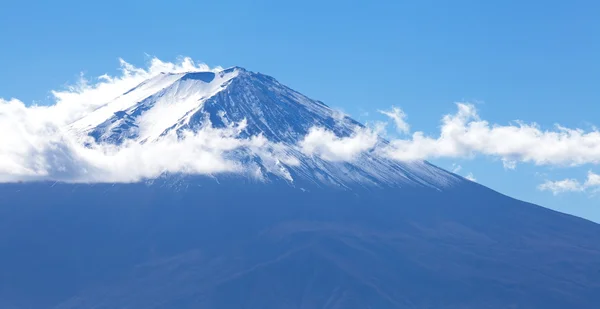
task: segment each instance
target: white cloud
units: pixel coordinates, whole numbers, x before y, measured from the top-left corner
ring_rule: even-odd
[[[453,163],[450,170],[453,172],[451,173],[459,174],[459,172],[463,169],[461,165],[454,163]],[[476,182],[476,178],[474,176],[471,172],[464,176],[464,178],[474,182]]]
[[[592,190],[593,191],[597,190],[600,186],[600,175],[596,174],[591,171],[588,171],[587,178],[584,183],[572,178],[556,181],[550,181],[548,180],[538,186],[538,189],[542,191],[549,191],[556,195],[567,192],[584,192]]]
[[[542,184],[538,186],[538,189],[542,191],[551,191],[555,195],[566,192],[583,192],[585,189],[580,182],[574,179],[565,179],[558,181],[547,181]]]
[[[507,169],[513,170],[516,169],[517,162],[515,160],[511,160],[504,158],[502,158],[502,163],[504,168]]]
[[[470,173],[466,176],[465,177],[465,178],[473,182],[476,182],[477,181],[473,174],[471,173]]]
[[[571,129],[556,125],[555,130],[542,130],[537,124],[527,124],[519,122],[515,125],[495,125],[480,119],[474,106],[469,104],[457,103],[458,111],[455,115],[447,115],[443,117],[439,137],[430,137],[421,132],[415,132],[410,139],[400,139],[392,140],[389,146],[379,150],[385,155],[398,160],[407,161],[447,157],[451,158],[470,157],[477,155],[483,155],[500,158],[507,169],[515,168],[517,162],[527,162],[539,165],[552,165],[573,166],[585,164],[600,164],[600,132],[595,130],[588,132],[578,129]]]
[[[307,135],[299,143],[300,148],[303,153],[312,156],[319,156],[325,160],[332,161],[353,161],[359,154],[374,148],[378,140],[378,136],[376,130],[372,130],[367,128],[357,128],[352,136],[344,137],[338,137],[333,132],[321,127],[312,127]]]
[[[395,125],[398,132],[401,133],[406,134],[410,133],[410,127],[408,123],[406,121],[406,115],[401,109],[396,107],[392,107],[391,111],[387,111],[379,110],[380,113],[385,115],[392,119]]]
[[[338,108],[334,108],[333,110],[332,108],[332,117],[334,120],[335,121],[339,123],[343,123],[344,122],[346,117],[348,117],[348,113],[347,115],[342,109]]]
[[[92,142],[88,147],[59,127],[38,115],[35,109],[30,110],[17,101],[7,102],[0,102],[0,131],[7,133],[0,136],[0,181],[35,180],[51,179],[73,182],[132,182],[147,178],[155,178],[164,173],[177,173],[208,174],[226,172],[243,172],[242,167],[236,160],[226,158],[225,154],[238,148],[257,149],[267,146],[268,141],[260,137],[245,139],[238,138],[239,129],[244,123],[224,129],[215,129],[208,126],[194,133],[187,132],[183,138],[179,138],[174,134],[165,136],[156,142],[148,143],[127,142],[122,145],[98,144]],[[20,113],[22,117],[14,117]],[[6,113],[11,108],[11,114]]]
[[[462,166],[455,163],[453,163],[452,166],[452,172],[456,174],[462,170]]]
[[[586,181],[584,185],[587,187],[596,187],[600,186],[600,175],[596,174],[589,170]]]

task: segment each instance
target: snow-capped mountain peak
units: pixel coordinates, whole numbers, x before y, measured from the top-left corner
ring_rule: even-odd
[[[185,121],[186,117],[196,112],[203,106],[204,102],[225,88],[228,82],[238,75],[239,70],[225,70],[219,73],[209,72],[162,73],[144,82],[115,99],[99,107],[95,110],[72,124],[70,129],[91,135],[98,141],[119,143],[126,139],[134,139],[140,141],[148,141],[155,140],[171,128],[174,124]]]
[[[125,140],[145,143],[154,142],[169,134],[183,135],[187,132],[196,132],[207,126],[215,128],[226,128],[236,123],[245,122],[241,137],[262,136],[270,142],[281,146],[278,150],[286,159],[282,159],[270,153],[266,155],[249,154],[239,151],[234,155],[247,157],[239,160],[253,163],[261,175],[268,174],[283,178],[291,182],[301,180],[320,184],[324,183],[347,187],[355,185],[414,185],[441,188],[462,180],[452,174],[424,162],[400,163],[366,151],[353,160],[335,162],[316,156],[308,155],[299,150],[298,145],[313,127],[321,128],[341,137],[351,137],[362,124],[332,109],[323,103],[309,98],[266,75],[249,71],[238,66],[218,71],[171,73],[162,73],[145,81],[111,101],[101,105],[84,117],[71,124],[68,129],[80,135],[90,136],[100,143],[122,144]]]

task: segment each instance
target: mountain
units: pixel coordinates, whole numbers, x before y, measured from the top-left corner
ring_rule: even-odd
[[[313,127],[325,128],[340,137],[351,137],[363,125],[283,85],[272,78],[237,67],[215,72],[162,73],[101,106],[69,125],[68,130],[82,139],[118,146],[129,143],[153,144],[170,135],[181,136],[207,127],[228,128],[234,123],[244,122],[241,137],[261,135],[281,148],[290,161],[241,149],[225,154],[257,168],[263,178],[229,173],[210,175],[167,175],[135,184],[82,184],[35,182],[0,184],[0,308],[348,308],[597,308],[600,300],[600,225],[508,197],[425,162],[395,162],[369,149],[351,160],[329,160],[303,152],[298,145]],[[386,140],[377,136],[377,143],[386,144]]]
[[[309,133],[310,128],[319,127],[330,131],[341,137],[351,136],[362,124],[332,109],[323,103],[309,98],[281,84],[273,78],[259,73],[250,72],[242,68],[236,67],[218,72],[195,72],[172,74],[161,74],[148,80],[95,110],[72,124],[69,129],[79,135],[92,137],[98,142],[119,144],[128,139],[143,143],[155,141],[171,133],[182,135],[187,131],[198,131],[206,125],[216,128],[225,128],[235,123],[243,122],[247,124],[240,137],[261,135],[270,141],[284,146],[287,155],[301,163],[293,165],[277,162],[256,162],[262,171],[273,176],[286,178],[295,181],[349,187],[358,184],[372,186],[428,186],[440,188],[462,181],[459,177],[424,162],[401,163],[366,152],[351,162],[330,162],[314,156],[307,156],[294,147]]]

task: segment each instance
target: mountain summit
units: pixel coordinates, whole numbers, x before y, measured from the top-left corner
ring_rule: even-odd
[[[353,131],[353,126],[361,125],[347,117],[337,120],[336,113],[324,104],[309,98],[281,84],[271,77],[262,74],[254,73],[238,67],[216,72],[197,72],[161,74],[144,82],[74,123],[72,127],[92,135],[99,141],[118,142],[125,138],[130,138],[142,142],[155,140],[170,132],[180,132],[184,130],[197,130],[209,122],[215,127],[223,128],[230,124],[246,119],[248,123],[244,134],[253,135],[262,134],[271,141],[277,142],[296,143],[305,135],[312,126],[318,125],[334,131],[341,136],[349,136]]]
[[[236,67],[219,71],[158,74],[114,98],[102,103],[64,128],[82,141],[117,149],[123,145],[154,145],[165,140],[183,141],[188,136],[212,130],[235,131],[236,136],[251,140],[242,147],[230,147],[231,140],[225,140],[223,155],[249,167],[255,177],[240,174],[172,175],[135,183],[95,183],[29,182],[0,184],[0,308],[23,309],[52,308],[247,309],[478,308],[596,309],[600,303],[600,225],[508,197],[425,162],[398,162],[386,158],[369,147],[347,157],[325,152],[316,154],[308,137],[316,131],[334,135],[333,141],[357,135],[365,126],[283,85],[273,78]],[[368,134],[369,143],[386,145],[386,139]],[[188,155],[185,162],[197,163],[206,159]],[[255,140],[268,147],[253,150]],[[341,143],[344,150],[358,145]],[[162,161],[183,159],[175,155]],[[136,159],[144,153],[133,152]]]
[[[283,85],[270,76],[248,71],[238,66],[216,72],[163,73],[145,81],[111,101],[107,102],[69,126],[69,130],[81,136],[90,136],[98,143],[120,144],[126,141],[134,141],[140,143],[151,143],[171,134],[182,136],[187,132],[196,132],[206,127],[222,129],[237,123],[245,123],[239,137],[261,136],[280,147],[281,151],[292,164],[276,157],[270,163],[255,155],[249,159],[247,153],[235,155],[238,161],[251,162],[264,174],[300,183],[335,185],[345,187],[360,186],[427,186],[440,189],[465,180],[425,162],[403,163],[388,159],[371,152],[360,153],[350,160],[330,160],[304,153],[298,149],[298,144],[315,128],[331,132],[338,138],[350,137],[365,126],[322,103],[311,99]],[[384,139],[373,136],[380,143],[387,143]]]

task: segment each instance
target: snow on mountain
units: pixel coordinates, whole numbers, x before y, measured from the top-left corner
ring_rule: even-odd
[[[170,127],[192,111],[203,105],[204,101],[223,89],[226,82],[232,79],[238,72],[233,72],[217,74],[210,72],[194,72],[192,73],[163,73],[144,82],[115,99],[103,105],[70,126],[72,130],[87,133],[100,141],[119,142],[126,138],[132,138],[140,141],[155,140]]]
[[[196,132],[207,126],[215,128],[227,128],[236,123],[245,123],[244,129],[240,134],[240,138],[263,135],[273,147],[260,153],[242,150],[235,151],[227,155],[242,161],[250,162],[256,169],[255,173],[261,177],[279,177],[295,183],[330,184],[343,187],[351,187],[356,185],[379,186],[426,186],[440,189],[465,180],[425,162],[402,163],[379,156],[373,151],[360,152],[351,160],[332,161],[317,155],[305,153],[298,145],[310,133],[311,128],[322,128],[340,138],[351,137],[364,128],[362,124],[330,108],[322,102],[311,99],[283,85],[273,78],[237,67],[214,72],[162,73],[149,79],[111,101],[105,103],[87,115],[71,124],[68,129],[80,136],[89,136],[99,143],[120,144],[126,141],[145,143],[156,142],[166,135],[173,134],[183,137],[186,132]],[[386,144],[386,140],[376,137],[376,144]]]

